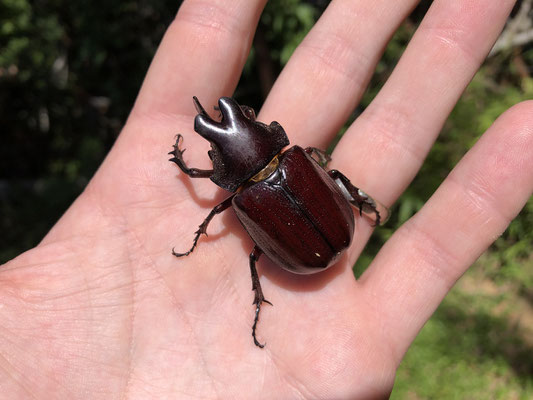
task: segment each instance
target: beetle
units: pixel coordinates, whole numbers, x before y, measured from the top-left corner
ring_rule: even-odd
[[[232,194],[213,208],[195,233],[192,246],[188,251],[179,254],[172,248],[172,254],[177,257],[187,256],[193,252],[201,235],[206,233],[207,227],[214,216],[232,207],[240,222],[255,244],[249,258],[255,309],[252,333],[254,344],[261,348],[265,346],[257,340],[256,331],[262,303],[273,304],[264,297],[256,268],[256,262],[263,253],[283,269],[298,274],[311,274],[325,270],[336,262],[341,254],[350,244],[354,235],[354,215],[352,206],[358,207],[359,214],[369,216],[377,226],[388,216],[388,210],[350,182],[347,177],[337,170],[325,170],[329,157],[324,151],[311,147],[303,148],[296,145],[284,150],[289,144],[288,137],[280,124],[274,121],[267,125],[256,120],[255,112],[251,107],[239,105],[233,98],[221,97],[216,108],[222,115],[219,121],[211,118],[196,97],[192,98],[198,113],[194,121],[194,130],[211,143],[211,150],[207,151],[214,169],[204,170],[188,167],[183,158],[183,151],[180,147],[183,136],[178,134],[172,151],[167,154],[174,156],[170,159],[190,178],[210,178],[214,183]]]

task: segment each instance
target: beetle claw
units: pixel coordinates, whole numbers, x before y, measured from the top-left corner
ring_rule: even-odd
[[[379,211],[378,210],[374,210],[376,216],[375,223],[374,222],[373,227],[379,226],[381,222],[381,216]]]
[[[175,252],[174,247],[172,249],[172,254],[177,257],[180,258],[178,257],[188,256],[192,251],[192,249],[184,253],[179,253]]]
[[[184,166],[185,164],[183,160],[183,153],[184,153],[186,149],[180,149],[179,147],[179,143],[183,138],[181,134],[177,134],[179,135],[176,135],[176,143],[172,146],[174,150],[169,152],[168,155],[172,155],[173,157],[168,160],[175,163],[179,166],[183,165]]]
[[[200,232],[200,230],[197,230],[195,233],[195,237],[193,241],[193,244],[189,251],[188,251],[184,253],[176,253],[173,247],[172,252],[172,254],[177,257],[180,257],[187,256],[193,252],[197,245],[199,238],[200,237],[202,233],[206,235],[207,237],[207,235],[205,232]]]
[[[259,319],[259,315],[261,304],[261,302],[257,303],[256,308],[253,326],[252,329],[252,334],[253,340],[255,345],[260,348],[264,348],[266,344],[267,343],[262,344],[257,340],[256,333],[257,324]],[[270,302],[266,300],[261,300],[270,304],[272,304]]]
[[[207,178],[212,176],[214,170],[202,170],[195,168],[189,168],[186,164],[183,158],[183,155],[186,149],[180,149],[180,143],[183,139],[183,136],[180,134],[176,134],[176,141],[172,148],[175,149],[167,154],[175,156],[168,160],[175,163],[176,163],[179,168],[187,175],[192,178]]]

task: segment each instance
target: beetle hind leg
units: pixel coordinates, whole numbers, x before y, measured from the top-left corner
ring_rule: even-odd
[[[256,330],[259,319],[259,315],[262,303],[264,302],[273,305],[270,301],[266,300],[263,294],[255,264],[261,255],[262,251],[259,247],[255,246],[249,257],[250,261],[250,266],[252,282],[252,289],[255,294],[253,303],[256,307],[254,321],[252,328],[252,335],[255,345],[262,348],[266,345],[261,343],[257,339],[256,334]]]
[[[325,169],[327,165],[331,160],[331,156],[324,151],[315,147],[306,147],[305,152],[311,156],[321,167]]]
[[[231,206],[233,197],[236,195],[234,194],[226,199],[221,203],[214,207],[208,215],[204,220],[199,226],[198,230],[195,232],[195,236],[193,240],[193,244],[191,248],[187,252],[183,253],[176,253],[173,247],[172,254],[177,257],[187,256],[192,253],[197,245],[200,236],[204,233],[207,237],[207,228],[210,222],[215,215],[219,214],[224,211]]]
[[[359,209],[359,213],[360,215],[364,214],[374,220],[374,226],[383,224],[387,221],[389,214],[388,208],[376,201],[362,190],[354,186],[346,176],[337,170],[331,170],[327,173],[341,189],[350,203]]]
[[[174,156],[168,160],[176,163],[179,168],[187,175],[192,178],[209,178],[213,174],[213,170],[203,170],[195,168],[189,168],[183,159],[183,154],[185,151],[185,149],[181,150],[180,147],[180,142],[184,137],[179,133],[176,137],[176,142],[173,146],[174,149],[167,154]]]

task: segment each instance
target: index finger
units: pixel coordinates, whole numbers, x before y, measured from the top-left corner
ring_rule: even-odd
[[[259,17],[266,0],[219,0],[215,1],[195,0],[188,0],[183,2],[174,21],[170,25],[161,43],[147,74],[135,106],[134,112],[142,114],[150,113],[179,114],[185,110],[194,113],[191,101],[193,94],[206,104],[215,104],[215,100],[225,95],[231,95],[238,81],[249,51]]]

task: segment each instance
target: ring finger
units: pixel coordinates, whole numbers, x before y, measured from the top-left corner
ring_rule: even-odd
[[[480,65],[501,31],[515,1],[507,0],[496,2],[492,0],[459,0],[455,1],[437,0],[433,3],[390,78],[373,102],[352,125],[343,137],[334,154],[333,165],[340,166],[354,182],[385,204],[390,205],[403,191],[416,174],[449,114]]]

